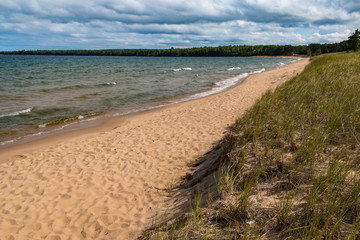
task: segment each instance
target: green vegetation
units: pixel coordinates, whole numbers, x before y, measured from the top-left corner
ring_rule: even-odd
[[[360,239],[360,217],[360,86],[360,52],[345,53],[315,56],[304,72],[278,88],[274,92],[268,91],[233,127],[222,146],[224,151],[217,161],[216,177],[212,187],[207,185],[201,193],[203,197],[209,196],[205,204],[197,197],[189,199],[190,211],[179,215],[175,220],[158,224],[155,228],[144,233],[143,239],[151,238],[156,239]],[[214,189],[210,195],[208,189]]]
[[[223,56],[290,56],[298,54],[299,55],[306,55],[309,51],[313,53],[320,49],[322,53],[328,53],[346,51],[348,48],[347,40],[340,43],[326,44],[313,44],[300,46],[282,45],[265,45],[249,46],[245,45],[239,46],[229,46],[209,47],[187,48],[182,49],[178,48],[162,49],[116,49],[94,50],[41,50],[31,51],[25,50],[9,52],[0,52],[0,54],[29,55],[81,55],[104,56],[180,56],[189,57],[212,56],[218,57]]]
[[[349,49],[355,51],[357,51],[360,47],[360,33],[358,29],[356,30],[355,31],[353,35],[352,33],[351,37],[350,35],[348,41]]]
[[[240,57],[255,56],[287,56],[300,55],[317,56],[321,54],[348,51],[350,50],[355,51],[359,49],[360,44],[359,31],[355,29],[355,32],[345,41],[339,43],[325,44],[314,43],[307,45],[294,46],[290,45],[258,45],[252,46],[246,45],[210,47],[179,48],[161,49],[113,49],[91,50],[31,50],[9,51],[2,51],[0,54],[13,55],[69,55],[92,56],[150,56],[154,57],[158,56],[207,57],[231,57],[236,56]]]

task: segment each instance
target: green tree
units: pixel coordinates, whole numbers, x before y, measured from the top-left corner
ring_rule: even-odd
[[[349,50],[357,51],[359,49],[360,43],[360,33],[358,29],[356,29],[354,33],[350,36],[349,36],[348,40],[348,44]]]
[[[307,56],[312,56],[312,52],[311,49],[307,49]]]

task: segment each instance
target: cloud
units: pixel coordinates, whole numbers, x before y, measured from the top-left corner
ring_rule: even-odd
[[[346,30],[342,32],[326,33],[327,34],[314,33],[313,37],[314,41],[315,39],[319,41],[317,42],[335,42],[339,39],[344,39],[344,40],[348,38],[348,37],[351,33],[351,31],[347,30]]]
[[[210,45],[263,44],[305,44],[313,42],[337,42],[347,38],[346,34],[359,27],[360,17],[360,8],[357,1],[333,0],[296,0],[292,1],[284,0],[216,0],[180,1],[162,0],[105,0],[101,1],[89,0],[55,0],[51,1],[43,0],[0,0],[0,35],[8,37],[1,39],[3,48],[14,49],[19,48],[6,39],[16,39],[19,44],[23,43],[32,48],[55,48],[55,46],[66,49],[71,48],[149,48],[186,47]]]

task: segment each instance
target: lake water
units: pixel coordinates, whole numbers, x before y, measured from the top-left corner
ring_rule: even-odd
[[[108,118],[147,110],[178,102],[201,97],[220,92],[239,83],[250,74],[280,67],[298,60],[294,58],[284,58],[272,57],[264,58],[250,57],[246,58],[238,57],[116,57],[102,56],[40,56],[0,55],[0,147],[35,136],[47,134],[67,128],[74,124],[90,122],[100,118]]]

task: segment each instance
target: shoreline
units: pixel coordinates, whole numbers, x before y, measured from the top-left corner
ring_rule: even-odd
[[[235,77],[239,78],[236,83],[229,86],[223,89],[211,88],[188,94],[167,99],[142,106],[136,109],[113,110],[109,112],[105,112],[98,115],[88,117],[83,119],[73,120],[44,128],[38,128],[37,131],[32,131],[26,134],[15,134],[12,138],[6,139],[2,142],[0,142],[0,154],[3,149],[11,148],[16,146],[25,144],[45,138],[60,134],[98,126],[111,119],[125,117],[159,109],[176,104],[198,99],[221,93],[229,90],[240,84],[251,75],[284,67],[284,64],[277,67],[264,70],[264,69],[247,73],[243,73]],[[296,62],[303,58],[297,56],[293,57],[289,56],[279,56],[282,58],[293,58]],[[0,157],[0,163],[2,162]],[[229,80],[226,79],[222,81]]]
[[[276,87],[302,71],[310,59],[303,59],[283,67],[251,75],[234,87],[222,92],[205,97],[174,104],[146,112],[107,120],[98,126],[58,134],[24,144],[0,150],[1,169],[3,180],[0,184],[0,197],[3,210],[0,214],[1,219],[9,219],[0,225],[0,235],[22,238],[43,238],[51,236],[65,238],[71,236],[76,239],[90,238],[127,239],[136,237],[153,219],[154,215],[163,213],[169,206],[166,190],[172,183],[177,182],[189,171],[188,164],[202,156],[224,137],[227,128],[250,107],[265,92]]]

